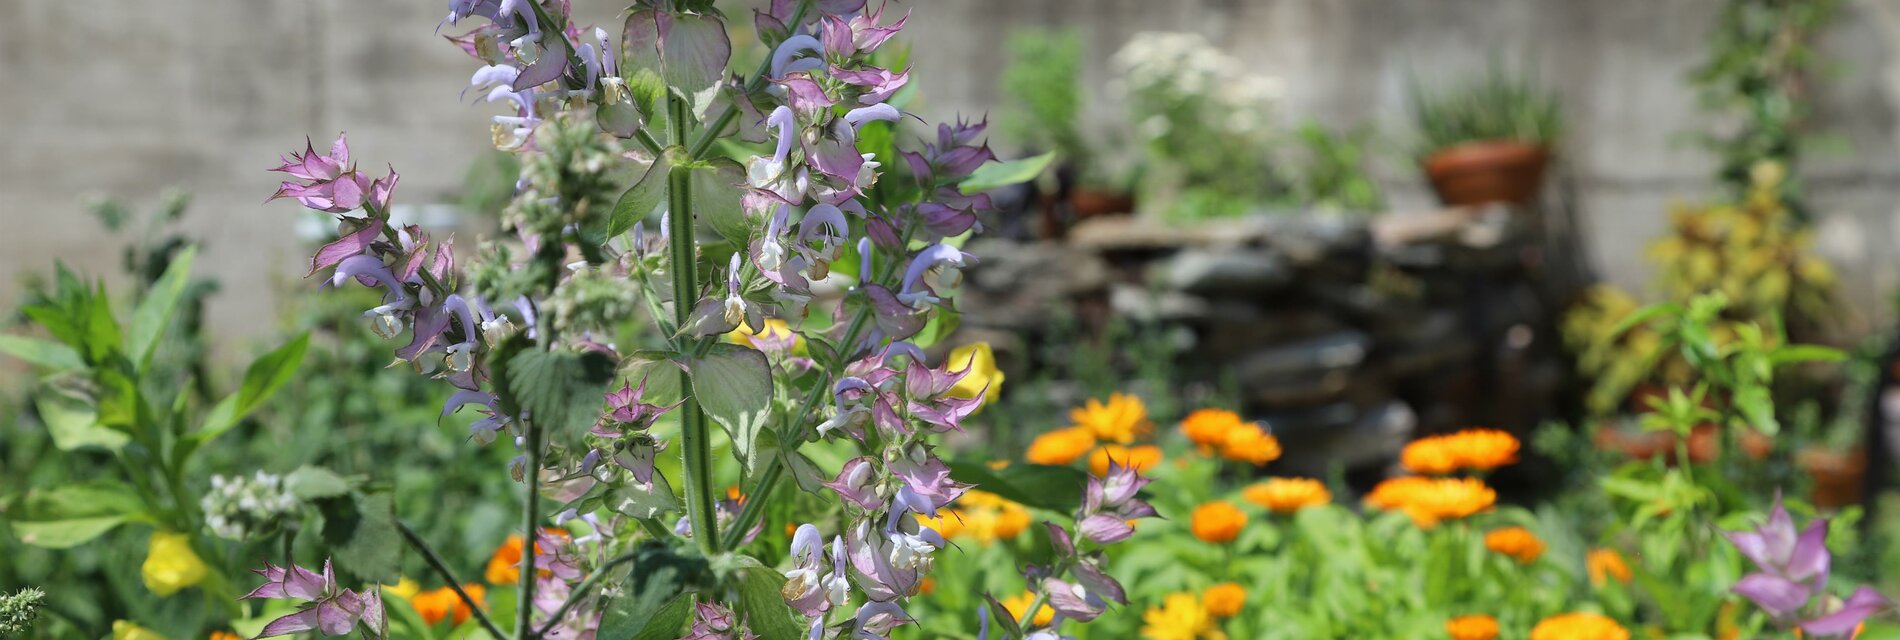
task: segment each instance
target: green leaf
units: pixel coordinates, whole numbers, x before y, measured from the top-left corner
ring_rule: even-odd
[[[601,638],[662,638],[669,640],[677,637],[680,629],[691,614],[694,594],[681,592],[676,569],[666,566],[636,582],[630,581],[604,606],[597,636]]]
[[[325,547],[332,550],[335,563],[339,568],[364,580],[394,584],[400,577],[400,554],[403,542],[395,526],[392,501],[388,494],[372,494],[358,497],[343,495],[315,501],[323,516],[320,535]]]
[[[1772,350],[1769,355],[1770,362],[1776,366],[1804,362],[1839,362],[1845,360],[1847,356],[1844,352],[1832,348],[1816,345],[1788,345]]]
[[[643,402],[668,406],[682,398],[681,377],[682,367],[671,358],[676,354],[658,351],[638,351],[627,356],[623,362],[622,373],[632,385],[639,387],[644,383]]]
[[[350,491],[350,485],[344,478],[323,467],[305,465],[287,475],[284,480],[286,490],[299,499],[307,502],[344,495]]]
[[[522,409],[528,412],[532,419],[555,434],[586,428],[597,418],[609,385],[615,378],[616,364],[611,356],[595,351],[548,351],[529,349],[516,354],[506,362],[509,389]]]
[[[1052,151],[1036,156],[1005,162],[992,162],[980,166],[959,184],[960,190],[966,194],[973,194],[1001,187],[1027,182],[1036,178],[1054,161],[1056,153]]]
[[[1736,408],[1741,412],[1743,418],[1748,422],[1748,426],[1764,435],[1773,436],[1779,432],[1780,425],[1774,411],[1773,401],[1767,389],[1758,385],[1747,385],[1735,390],[1734,400]]]
[[[4,353],[34,365],[56,371],[66,371],[79,369],[85,367],[85,362],[78,352],[67,346],[56,342],[15,335],[0,335],[0,353]]]
[[[45,548],[60,549],[71,548],[90,541],[129,521],[142,519],[143,503],[131,487],[115,480],[95,480],[85,483],[62,485],[50,489],[30,491],[17,511],[9,513],[14,534],[24,543]]]
[[[801,618],[792,611],[780,593],[786,581],[785,577],[774,569],[762,566],[751,566],[741,570],[737,611],[749,628],[763,640],[797,640],[805,635],[804,625],[800,623]]]
[[[708,15],[673,15],[670,22],[670,28],[660,43],[663,66],[662,75],[667,85],[689,98],[694,118],[703,118],[718,94],[718,89],[731,55],[731,43],[723,23],[719,18]],[[679,122],[670,126],[680,126]]]
[[[689,593],[683,593],[676,596],[657,612],[652,615],[640,629],[638,633],[632,636],[633,640],[672,640],[678,637],[681,631],[692,617],[695,609],[696,595]]]
[[[720,236],[741,246],[759,225],[748,219],[742,200],[742,186],[747,182],[744,168],[735,161],[728,158],[717,158],[702,166],[695,166],[691,192],[693,196],[692,207],[696,217],[707,222]]]
[[[1611,330],[1610,337],[1614,338],[1620,336],[1638,325],[1646,323],[1654,318],[1684,313],[1680,304],[1667,303],[1648,306],[1631,313],[1620,321]]]
[[[664,475],[656,471],[652,478],[652,486],[644,490],[637,486],[629,485],[613,488],[606,504],[614,511],[630,517],[641,519],[652,519],[668,513],[678,511],[680,507],[679,501],[672,488]]]
[[[197,250],[196,246],[189,246],[179,253],[139,303],[133,315],[126,346],[127,353],[140,371],[148,367],[159,342],[164,336],[179,303],[188,288],[191,267]]]
[[[769,363],[764,354],[757,350],[737,345],[721,343],[712,346],[705,356],[688,362],[687,368],[691,375],[694,397],[705,413],[724,428],[733,443],[733,451],[748,473],[752,473],[762,456],[756,440],[770,418],[774,384]]]
[[[1000,470],[991,469],[983,463],[949,462],[951,476],[955,481],[977,484],[979,489],[1031,507],[1062,512],[1072,511],[1081,504],[1088,476],[1073,467],[1029,464],[1012,464]]]
[[[249,365],[239,389],[221,400],[212,410],[196,433],[192,437],[199,446],[216,438],[233,427],[260,406],[287,383],[301,364],[309,344],[309,334],[305,333],[283,346],[256,359]]]
[[[53,521],[25,521],[12,523],[11,528],[22,543],[47,549],[66,549],[78,546],[101,536],[124,523],[126,519],[122,516],[101,516]]]
[[[116,451],[131,441],[127,434],[100,424],[98,410],[91,399],[68,391],[49,388],[35,397],[35,404],[39,415],[56,447],[63,451],[71,451],[88,447],[97,447]]]
[[[672,165],[678,162],[684,155],[684,150],[676,146],[667,148],[661,155],[657,157],[639,181],[625,191],[615,203],[610,219],[607,232],[609,237],[618,236],[632,229],[635,224],[651,215],[665,200],[667,190],[668,174]]]

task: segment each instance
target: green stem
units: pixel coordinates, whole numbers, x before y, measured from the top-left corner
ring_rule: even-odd
[[[740,113],[736,105],[728,104],[707,129],[688,147],[687,156],[689,160],[699,160],[707,153],[726,127],[731,125]],[[748,96],[760,90],[765,84],[770,66],[770,58],[768,54],[744,86],[744,94]],[[812,0],[801,0],[786,25],[795,29],[809,11]],[[683,131],[677,136],[683,138]]]
[[[462,587],[463,582],[459,580],[439,555],[412,529],[405,523],[399,520],[395,524],[404,539],[423,556],[425,560],[468,607],[480,625],[496,638],[504,640],[509,637],[487,614],[480,603],[470,596]]]
[[[681,408],[683,466],[688,513],[694,538],[707,555],[716,554],[721,547],[715,513],[709,433],[705,415],[696,398],[689,397]],[[692,167],[674,166],[668,175],[670,258],[669,264],[673,282],[675,327],[687,327],[699,289],[696,279],[697,256],[694,235],[695,220],[691,200]],[[689,117],[684,99],[670,93],[668,103],[676,143],[684,143]],[[690,373],[682,369],[680,375],[681,389],[693,389]],[[683,338],[677,346],[681,353],[693,352],[697,344]]]
[[[526,424],[525,443],[528,449],[528,458],[525,477],[527,492],[523,514],[524,542],[523,565],[519,579],[517,616],[515,638],[527,638],[532,628],[531,624],[536,572],[536,542],[538,538],[539,511],[539,475],[543,464],[542,435],[539,423],[533,420],[523,420]]]
[[[530,640],[544,636],[557,624],[565,614],[580,603],[602,580],[606,578],[614,567],[634,560],[639,552],[628,552],[615,557],[604,563],[572,590],[569,598],[551,615],[546,623],[530,637]]]

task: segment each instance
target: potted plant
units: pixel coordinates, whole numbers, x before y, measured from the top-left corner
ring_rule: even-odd
[[[1009,40],[1010,61],[1002,74],[1002,90],[1012,104],[1003,121],[1009,137],[1030,150],[1055,152],[1057,156],[1053,188],[1045,188],[1041,195],[1042,223],[1041,236],[1059,236],[1068,223],[1100,215],[1133,212],[1134,197],[1126,181],[1113,180],[1113,171],[1092,150],[1079,129],[1084,98],[1081,85],[1082,43],[1075,32],[1028,29],[1015,32]]]
[[[1467,82],[1448,93],[1434,94],[1415,84],[1412,89],[1414,114],[1423,140],[1418,156],[1432,186],[1444,203],[1455,206],[1502,202],[1512,204],[1527,204],[1537,195],[1561,125],[1557,99],[1526,79],[1516,78],[1495,67],[1481,79]]]

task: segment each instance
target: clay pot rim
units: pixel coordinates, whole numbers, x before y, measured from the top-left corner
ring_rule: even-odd
[[[1475,166],[1487,166],[1499,164],[1546,161],[1554,155],[1554,150],[1547,145],[1514,139],[1495,139],[1463,142],[1437,150],[1428,155],[1422,163],[1427,171],[1432,173],[1455,172]]]

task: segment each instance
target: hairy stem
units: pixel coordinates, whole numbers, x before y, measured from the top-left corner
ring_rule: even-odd
[[[536,572],[536,553],[539,519],[539,477],[543,462],[542,433],[539,422],[532,420],[524,420],[527,424],[525,440],[529,452],[525,476],[527,492],[523,514],[524,546],[523,563],[519,581],[519,602],[515,637],[525,639],[532,628],[532,617]]]
[[[470,596],[462,587],[463,582],[459,580],[436,551],[431,548],[418,534],[405,523],[399,520],[395,524],[404,539],[423,556],[425,561],[469,608],[479,624],[489,633],[498,639],[511,638],[487,614],[480,603]]]
[[[712,556],[721,548],[714,508],[711,455],[707,422],[701,406],[689,393],[681,409],[683,470],[685,477],[687,509],[694,538],[705,553]],[[670,244],[669,268],[672,272],[675,327],[685,327],[689,323],[699,288],[696,278],[697,261],[694,234],[695,220],[691,201],[692,167],[674,166],[668,174],[668,217]],[[684,143],[689,122],[686,103],[676,94],[670,94],[668,103],[675,143]],[[690,374],[683,369],[680,373],[681,390],[693,389]],[[678,346],[681,353],[693,352],[698,344],[683,339]]]

